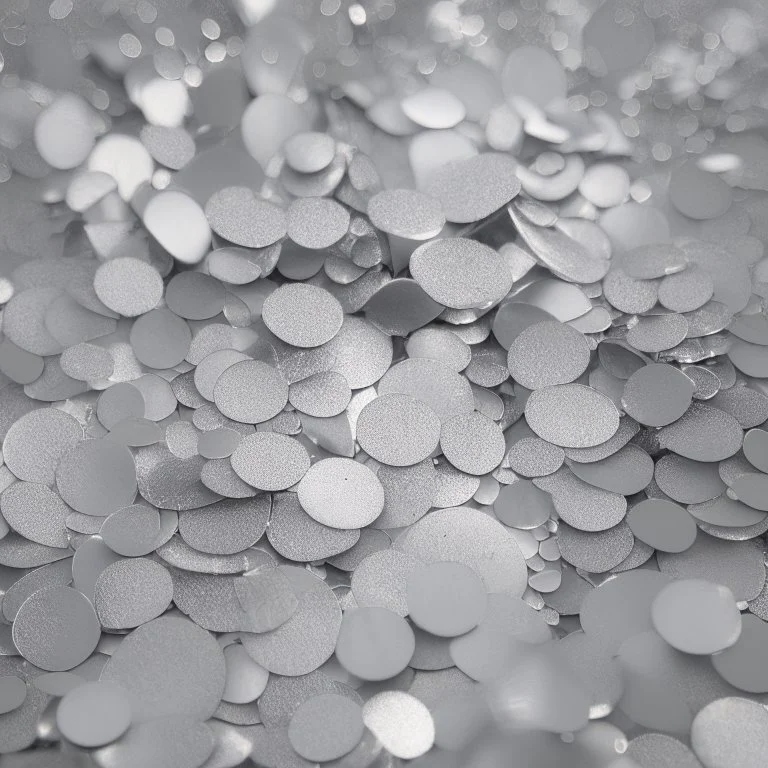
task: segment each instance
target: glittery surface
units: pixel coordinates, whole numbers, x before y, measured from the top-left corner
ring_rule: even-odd
[[[768,12],[761,3],[605,3],[313,2],[120,3],[120,8],[56,0],[12,3],[0,22],[0,609],[0,752],[9,766],[91,763],[99,768],[229,768],[249,762],[269,768],[363,768],[414,760],[425,767],[472,768],[518,762],[532,768],[740,768],[764,763],[768,504],[768,319],[767,147],[761,78]]]

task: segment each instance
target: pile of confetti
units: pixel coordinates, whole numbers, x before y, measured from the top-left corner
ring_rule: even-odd
[[[768,58],[768,8],[758,2],[638,0],[438,0],[230,0],[8,0],[0,10],[0,758],[3,768],[493,768],[758,768],[768,755],[768,257]]]

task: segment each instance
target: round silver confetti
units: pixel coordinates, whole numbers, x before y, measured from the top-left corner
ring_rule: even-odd
[[[157,510],[144,504],[138,504],[122,508],[114,512],[105,519],[100,528],[100,535],[105,543],[117,554],[131,557],[147,555],[155,549],[161,532],[160,516]]]
[[[13,642],[25,659],[36,666],[49,671],[66,671],[85,661],[95,649],[100,637],[99,622],[93,607],[87,598],[75,589],[64,586],[53,586],[35,591],[20,607],[13,624]]]
[[[414,651],[415,643],[413,632],[405,619],[390,610],[380,607],[361,607],[349,611],[344,615],[336,644],[336,657],[341,665],[348,671],[361,679],[374,681],[389,679],[406,668]]]
[[[263,320],[268,329],[280,339],[294,346],[305,348],[317,347],[329,341],[339,332],[344,318],[341,304],[327,291],[316,286],[296,283],[284,285],[269,295],[264,302],[262,313]]]
[[[106,629],[124,629],[136,627],[160,616],[168,607],[173,596],[173,585],[168,571],[161,565],[151,560],[143,558],[132,558],[113,563],[102,571],[95,584],[95,608],[102,627]]]
[[[55,471],[61,456],[76,445],[83,438],[83,431],[79,423],[71,416],[63,411],[53,408],[42,408],[23,415],[10,426],[3,442],[3,455],[5,464],[18,479],[38,483],[53,484],[55,477]]]
[[[509,347],[508,364],[510,375],[525,388],[533,390],[552,385],[572,383],[586,370],[590,360],[590,351],[583,334],[567,325],[553,320],[536,323],[528,327],[519,334]]]
[[[301,704],[293,714],[288,729],[288,737],[292,746],[301,757],[314,762],[322,762],[339,759],[354,749],[363,737],[364,727],[361,706],[349,698],[333,693],[328,693],[312,697]]]
[[[582,570],[595,573],[603,573],[612,569],[624,560],[631,552],[634,542],[634,536],[624,521],[606,530],[595,532],[584,532],[563,523],[558,527],[558,543],[563,559]]]
[[[216,405],[223,415],[236,421],[251,424],[261,423],[272,418],[282,411],[288,400],[288,383],[277,369],[259,360],[242,360],[227,367],[217,379],[213,388],[213,398]]]
[[[289,437],[268,432],[258,432],[242,439],[232,455],[232,467],[240,478],[253,487],[265,491],[282,491],[299,482],[309,468],[309,456],[301,443]]]
[[[479,624],[485,615],[487,598],[485,587],[481,579],[472,569],[461,563],[437,561],[415,569],[407,576],[406,593],[409,617],[422,629],[441,637],[455,637],[469,631]]]
[[[4,520],[12,529],[31,541],[53,547],[66,548],[69,544],[66,526],[66,520],[71,511],[56,492],[42,484],[20,481],[14,483],[0,495],[0,503]]]
[[[507,294],[512,284],[512,277],[506,264],[499,254],[488,246],[473,240],[462,238],[433,240],[418,247],[411,256],[410,267],[412,276],[430,297],[444,306],[456,309],[485,308],[492,306]]]
[[[403,691],[385,691],[378,693],[366,702],[363,708],[363,720],[366,727],[371,731],[390,753],[402,759],[414,759],[428,752],[433,745],[435,733],[434,721],[427,707],[415,697]]]
[[[744,765],[759,764],[768,744],[768,714],[763,706],[757,702],[737,697],[727,697],[710,702],[698,712],[691,727],[691,743],[694,751],[706,768],[736,768]]]
[[[640,368],[630,376],[625,384],[621,402],[626,413],[637,421],[648,426],[660,427],[673,423],[685,413],[691,404],[695,387],[691,379],[673,366],[664,364],[651,364]]]
[[[406,189],[382,190],[372,197],[368,204],[367,212],[372,224],[385,232],[399,237],[417,241],[435,238],[445,226],[445,217],[438,201],[418,191]]]
[[[698,461],[711,462],[725,459],[735,454],[741,448],[743,433],[738,421],[731,415],[697,401],[675,422],[663,428],[659,433],[659,444],[681,456]]]
[[[63,500],[76,510],[85,514],[104,517],[121,508],[133,503],[137,489],[136,469],[133,457],[129,449],[112,441],[95,439],[82,441],[62,456],[56,471],[56,483]]]
[[[667,276],[659,283],[658,298],[660,304],[670,310],[677,312],[690,312],[700,309],[712,298],[714,291],[714,281],[707,271],[696,265],[691,265],[683,271]]]
[[[339,241],[346,234],[349,227],[350,219],[349,212],[341,205],[333,200],[322,198],[299,198],[291,203],[288,212],[287,235],[296,243],[304,248],[315,249],[323,249],[328,248]]]
[[[656,549],[666,552],[682,552],[689,548],[696,538],[697,530],[695,521],[689,512],[679,505],[660,499],[647,499],[631,507],[627,516],[627,522],[635,537]]]
[[[456,416],[443,424],[440,433],[440,446],[446,458],[456,468],[469,474],[483,475],[492,471],[500,464],[505,452],[504,437],[500,427],[492,420],[480,413],[474,412],[467,415]]]
[[[131,708],[129,699],[119,686],[105,682],[85,682],[64,695],[56,711],[56,724],[62,735],[71,742],[85,748],[99,747],[114,741],[127,731],[131,722]]]
[[[407,466],[416,464],[429,456],[436,448],[440,438],[440,420],[427,403],[406,394],[382,394],[363,407],[357,419],[357,439],[363,449],[371,456],[382,463],[392,466]]]
[[[584,448],[598,445],[610,439],[617,431],[619,424],[619,415],[615,406],[608,398],[592,388],[578,384],[566,384],[545,387],[532,393],[527,402],[525,409],[526,418],[531,429],[541,438],[565,448]]]
[[[334,650],[342,618],[337,598],[331,589],[320,579],[301,568],[282,566],[279,568],[289,580],[298,600],[296,611],[287,621],[273,631],[260,634],[243,633],[242,638],[243,646],[251,657],[263,667],[276,674],[294,677],[307,674],[314,671],[330,658]]]
[[[394,393],[411,396],[427,404],[443,423],[453,417],[471,413],[474,409],[474,399],[470,385],[466,379],[440,362],[420,358],[402,361],[388,370],[379,383],[378,390],[379,397]]]
[[[384,491],[376,475],[367,466],[346,458],[331,458],[320,461],[309,468],[300,481],[297,489],[299,501],[307,513],[318,522],[330,527],[344,529],[366,527],[378,517],[384,507]]]
[[[516,162],[509,156],[499,153],[484,153],[446,163],[432,173],[423,190],[427,194],[441,203],[446,219],[451,222],[463,224],[479,221],[503,207],[519,193],[521,186],[516,175]]]
[[[314,173],[324,170],[332,162],[337,147],[332,137],[325,133],[315,132],[302,132],[288,138],[283,146],[283,151],[287,163],[294,170],[300,173]]]
[[[163,281],[157,270],[151,265],[136,258],[128,257],[120,257],[105,262],[96,271],[93,284],[97,297],[110,309],[125,317],[135,317],[145,313],[157,306],[163,296]]]
[[[279,207],[256,197],[250,188],[235,186],[219,189],[209,198],[205,206],[205,214],[212,230],[221,237],[237,245],[252,248],[263,248],[271,245],[281,239],[287,232],[287,220],[285,212]]]
[[[405,531],[395,541],[394,548],[427,563],[438,561],[451,561],[463,563],[480,575],[488,592],[504,592],[514,596],[520,596],[526,587],[527,574],[523,557],[518,545],[504,526],[485,513],[466,507],[456,507],[432,512]]]
[[[506,462],[515,473],[527,477],[539,477],[554,473],[562,466],[565,456],[563,449],[537,437],[526,437],[516,442],[509,450],[506,457]]]
[[[187,619],[174,616],[164,616],[142,625],[126,637],[111,656],[101,673],[101,681],[114,683],[124,689],[130,701],[135,723],[145,723],[159,718],[181,715],[204,719],[212,715],[219,703],[225,682],[225,665],[222,651],[211,635]]]
[[[264,692],[269,678],[269,673],[254,661],[239,644],[234,643],[223,649],[226,666],[226,681],[222,700],[230,703],[243,704],[255,701]]]

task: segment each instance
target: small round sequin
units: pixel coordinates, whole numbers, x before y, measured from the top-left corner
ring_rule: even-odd
[[[759,470],[768,474],[768,431],[761,429],[751,429],[745,434],[743,444],[743,451],[745,456],[750,463]]]
[[[268,364],[258,360],[242,360],[227,367],[216,380],[213,390],[213,398],[216,405],[223,415],[236,421],[251,424],[263,423],[280,413],[288,401],[289,388],[288,383],[277,369]]]
[[[372,197],[368,204],[368,215],[374,225],[385,232],[400,237],[417,241],[435,238],[445,226],[445,218],[440,203],[422,192],[406,189],[382,190]]]
[[[167,609],[173,596],[173,585],[168,571],[161,565],[151,560],[143,558],[132,558],[112,563],[103,570],[96,581],[94,605],[102,627],[106,629],[123,629],[132,628],[158,617]]]
[[[630,179],[626,171],[618,165],[610,163],[596,163],[587,169],[579,184],[579,192],[590,202],[594,205],[603,208],[609,208],[623,203],[629,195],[630,185]]]
[[[169,309],[179,316],[189,320],[203,320],[212,318],[222,311],[225,299],[225,289],[219,281],[207,275],[192,271],[178,273],[166,285],[165,299]]]
[[[404,670],[408,665],[416,644],[411,628],[402,617],[385,608],[369,607],[353,609],[344,615],[336,644],[336,657],[341,665],[349,672],[364,680],[386,680]]]
[[[451,222],[463,224],[479,221],[503,207],[519,193],[521,186],[516,174],[516,161],[502,153],[484,153],[448,162],[430,174],[423,191],[441,203],[446,219]]]
[[[264,302],[262,312],[263,320],[268,329],[283,341],[294,346],[305,348],[317,347],[329,341],[339,332],[344,318],[341,305],[330,293],[322,288],[312,285],[295,283],[284,285],[269,295]]]
[[[109,515],[102,523],[99,533],[105,543],[117,554],[129,557],[143,556],[148,554],[156,548],[161,531],[161,519],[157,510],[144,504],[136,504],[118,510]]]
[[[270,432],[258,432],[242,439],[231,456],[232,468],[239,477],[250,485],[261,490],[274,491],[287,489],[299,482],[309,469],[310,460],[305,448],[296,440],[290,437]]]
[[[536,487],[531,481],[523,479],[517,479],[512,483],[502,486],[496,499],[493,504],[494,511],[499,520],[506,525],[522,530],[529,530],[539,527],[548,521],[555,511],[550,494]]]
[[[472,569],[461,563],[453,562],[433,562],[410,572],[407,578],[406,595],[409,615],[416,625],[432,634],[443,637],[455,637],[469,631],[479,624],[485,614],[487,598],[485,587],[481,579]]]
[[[677,504],[661,499],[647,499],[630,508],[627,515],[627,522],[636,538],[657,549],[666,552],[682,552],[689,548],[696,538],[697,530],[695,520],[687,510]]]
[[[31,541],[53,547],[66,548],[69,544],[66,522],[71,510],[55,491],[42,484],[20,481],[12,484],[0,496],[0,503],[2,507],[2,515],[6,523],[15,531]]]
[[[416,464],[428,457],[436,448],[440,439],[440,420],[428,404],[407,394],[382,394],[363,407],[357,419],[357,439],[363,449],[371,456],[382,463],[392,466],[407,466]]]
[[[114,741],[118,738],[129,728],[131,721],[131,711],[130,702],[120,686],[105,682],[85,682],[65,694],[56,711],[56,724],[62,735],[71,742],[85,748],[99,747]]]
[[[302,173],[315,173],[323,170],[328,167],[334,158],[336,147],[333,137],[325,133],[315,132],[302,132],[288,138],[283,145],[283,152],[287,163],[295,171]]]
[[[256,197],[250,188],[234,186],[220,189],[211,196],[205,206],[205,215],[213,231],[221,237],[237,245],[252,248],[263,248],[271,245],[281,239],[287,232],[287,218],[285,213],[280,207]]]
[[[137,628],[123,640],[111,656],[101,673],[100,681],[114,683],[124,689],[130,701],[135,723],[145,723],[158,718],[183,715],[204,720],[212,715],[220,701],[225,681],[225,664],[222,651],[212,636],[189,620],[175,616],[162,616]]]
[[[391,754],[402,759],[414,759],[428,752],[433,745],[435,733],[434,721],[427,707],[413,695],[401,691],[383,691],[375,695],[364,704],[363,711],[363,720],[365,725],[377,738]]]
[[[624,386],[621,402],[626,413],[640,423],[649,426],[660,427],[673,423],[685,413],[691,404],[695,387],[693,381],[675,367],[665,364],[651,364],[640,368],[631,375]]]
[[[165,190],[153,196],[143,211],[143,221],[146,228],[165,250],[183,264],[195,264],[202,260],[210,247],[211,231],[204,211],[193,198],[179,191]]]
[[[410,267],[412,276],[430,297],[444,306],[456,309],[485,308],[492,306],[507,294],[512,284],[512,276],[504,260],[495,250],[484,244],[464,238],[435,239],[418,247],[411,256]]]
[[[697,401],[675,422],[663,428],[658,435],[660,445],[682,456],[696,461],[711,462],[723,460],[733,455],[741,448],[743,433],[738,421],[731,415]]]
[[[524,387],[533,390],[552,385],[572,383],[586,370],[590,360],[590,352],[589,347],[582,333],[565,324],[553,320],[536,323],[523,330],[510,345],[508,355],[508,365],[511,376]]]
[[[655,598],[651,607],[651,617],[655,630],[674,648],[692,654],[713,654],[735,644],[741,632],[741,617],[732,592],[725,586],[697,579],[682,579],[663,587]]]
[[[309,698],[299,706],[293,714],[288,729],[288,737],[291,744],[298,754],[305,759],[315,762],[322,762],[339,759],[353,750],[363,737],[364,727],[361,707],[358,703],[344,696],[333,693],[327,693]]]
[[[361,528],[367,526],[380,515],[384,505],[384,491],[378,478],[367,466],[348,458],[329,458],[316,463],[309,468],[300,481],[297,489],[299,502],[303,508],[314,520],[329,527],[343,529]]]
[[[587,386],[576,384],[566,384],[545,387],[532,393],[527,402],[525,409],[526,418],[530,427],[539,437],[564,448],[584,448],[598,445],[610,439],[617,431],[619,424],[619,414],[614,404],[603,394]]]
[[[488,417],[478,412],[474,412],[470,414],[457,416],[443,423],[440,433],[440,447],[448,461],[459,470],[474,475],[483,475],[492,471],[500,464],[505,452],[504,437],[500,427]]]
[[[326,583],[302,568],[280,565],[280,570],[287,577],[298,600],[298,605],[292,616],[284,623],[272,631],[259,634],[243,633],[242,640],[244,648],[255,661],[272,673],[292,677],[307,674],[314,671],[332,656],[335,647],[342,619],[340,607],[336,596]]]
[[[17,709],[23,704],[27,696],[27,685],[24,680],[14,675],[4,675],[0,677],[0,715],[4,715]]]
[[[62,456],[56,471],[56,485],[64,501],[78,512],[103,517],[133,503],[137,489],[137,476],[133,457],[129,449],[113,441],[95,439],[82,441]]]
[[[96,648],[100,635],[99,621],[91,603],[81,592],[66,586],[52,586],[35,591],[20,607],[13,623],[13,641],[20,654],[30,663],[47,671],[65,671],[71,669],[86,660]]]
[[[712,298],[714,291],[714,282],[709,273],[696,265],[691,265],[683,271],[664,277],[659,284],[658,295],[659,303],[666,308],[675,312],[692,312],[701,308]]]
[[[55,477],[55,471],[61,456],[76,445],[83,437],[82,428],[74,418],[63,411],[53,408],[42,408],[23,415],[10,426],[2,444],[4,463],[18,479],[38,483],[53,484]]]
[[[255,701],[265,690],[269,677],[269,673],[249,657],[241,645],[233,644],[224,648],[224,655],[226,667],[226,680],[222,698],[225,703],[243,704]]]
[[[732,768],[760,763],[768,746],[768,714],[764,706],[755,701],[736,697],[726,697],[710,702],[698,712],[692,723],[690,736],[693,749],[706,768]]]
[[[603,281],[603,294],[610,304],[618,310],[628,313],[635,314],[649,311],[655,305],[658,298],[658,280],[642,280],[631,277],[620,267],[614,267],[605,277]]]
[[[515,473],[524,477],[539,477],[554,473],[562,466],[565,456],[563,449],[537,437],[526,437],[516,442],[509,450],[506,457],[506,462]]]
[[[105,262],[96,271],[93,285],[96,295],[105,306],[121,315],[128,317],[136,317],[154,308],[163,297],[163,282],[159,273],[152,265],[133,257],[120,257]]]
[[[630,328],[626,340],[637,350],[647,353],[655,353],[670,349],[681,343],[686,337],[688,329],[687,321],[683,315],[673,314],[639,317],[637,323]]]
[[[558,543],[563,559],[578,568],[593,573],[604,573],[615,567],[629,555],[634,544],[634,537],[626,522],[622,522],[606,530],[595,532],[585,532],[563,523],[558,527]]]
[[[324,198],[299,198],[291,203],[287,213],[287,235],[296,243],[304,248],[315,249],[325,249],[336,243],[346,234],[349,227],[350,217],[349,212],[340,204],[332,200]]]

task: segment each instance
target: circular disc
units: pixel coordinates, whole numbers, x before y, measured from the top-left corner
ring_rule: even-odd
[[[282,341],[297,347],[308,348],[316,347],[329,341],[340,331],[344,317],[343,310],[337,299],[325,289],[312,285],[301,283],[284,284],[268,296],[263,305],[262,312],[263,321],[269,330]]]
[[[440,446],[447,460],[458,469],[471,475],[482,475],[492,472],[500,463],[504,456],[506,446],[501,428],[487,416],[475,411],[471,414],[456,416],[443,424],[440,434]]]
[[[418,247],[411,256],[410,268],[413,278],[435,302],[454,309],[487,308],[501,300],[511,289],[512,276],[503,258],[493,249],[479,242],[464,238],[434,239]]]
[[[306,450],[297,440],[287,436],[269,432],[258,432],[243,438],[231,456],[232,468],[239,477],[254,488],[267,491],[275,491],[284,490],[298,483],[310,467],[310,460]]]
[[[598,445],[610,439],[619,428],[619,415],[616,407],[610,399],[596,390],[580,384],[565,384],[546,387],[535,391],[530,395],[525,408],[525,415],[529,426],[538,436],[550,442],[565,448],[584,448]]]
[[[358,417],[356,437],[362,449],[375,459],[390,466],[408,466],[416,464],[430,456],[437,446],[440,438],[440,420],[433,410],[425,402],[405,394],[382,394],[364,406]]]
[[[524,387],[534,390],[545,386],[572,383],[586,370],[590,360],[590,349],[583,334],[566,324],[552,320],[533,324],[522,331],[510,345],[508,353],[508,366],[511,376]]]
[[[364,731],[361,707],[358,703],[345,696],[333,693],[316,695],[302,703],[294,713],[288,727],[288,737],[292,746],[300,756],[313,762],[335,760],[350,752],[361,741]]]
[[[86,660],[94,650],[99,640],[101,631],[98,619],[91,603],[81,592],[67,586],[54,586],[35,591],[19,608],[13,624],[13,641],[20,654],[30,663],[47,671],[65,671],[71,669]]]
[[[68,692],[62,699],[56,711],[56,723],[62,735],[76,745],[87,748],[98,747],[109,743],[120,737],[128,728],[131,722],[131,711],[130,702],[123,690],[119,686],[105,682],[86,682]]]
[[[415,640],[413,632],[405,619],[390,610],[379,607],[352,608],[344,615],[336,644],[336,656],[342,667],[352,674],[364,680],[376,681],[389,679],[401,672],[407,667],[415,648]]]
[[[391,189],[381,191],[372,197],[368,203],[367,213],[374,225],[385,232],[404,238],[420,241],[430,239],[437,236],[445,224],[445,218],[440,203],[422,192],[406,189]]]
[[[93,287],[98,298],[110,309],[126,317],[134,317],[145,313],[157,306],[163,296],[163,280],[157,270],[147,262],[131,257],[120,257],[104,262],[95,273]]]
[[[650,364],[639,369],[631,375],[624,386],[622,405],[626,413],[637,421],[648,426],[659,427],[670,424],[680,418],[691,404],[695,387],[694,382],[674,366],[663,364]]]
[[[739,637],[742,627],[742,619],[732,592],[725,586],[697,579],[682,579],[665,586],[654,599],[651,609],[653,626],[663,639],[676,649],[690,654],[710,654],[717,653],[735,644]]]
[[[661,499],[647,499],[629,509],[627,516],[627,522],[635,537],[656,549],[667,552],[682,552],[689,548],[695,540],[698,530],[694,519],[686,509],[669,501]]]
[[[383,745],[385,749],[396,757],[409,760],[421,756],[430,750],[434,743],[435,731],[434,722],[428,708],[413,695],[400,691],[384,691],[375,695],[366,702],[363,708],[363,720],[365,725],[378,739]]]
[[[472,569],[460,562],[435,562],[413,570],[408,576],[406,590],[409,615],[416,625],[432,634],[443,637],[453,637],[466,633],[478,625],[485,615],[487,600],[486,590],[482,580]]]
[[[384,490],[376,475],[366,466],[349,458],[328,458],[313,464],[300,481],[297,490],[299,502],[305,511],[316,521],[331,528],[344,529],[362,528],[373,522],[382,512],[384,505]]]
[[[736,697],[728,697],[713,701],[701,709],[694,719],[691,728],[691,744],[697,756],[707,768],[737,768],[760,765],[768,751],[768,711],[760,702]]]
[[[79,512],[100,517],[105,517],[121,508],[133,504],[137,489],[137,478],[133,455],[129,449],[111,440],[103,439],[92,439],[80,442],[61,458],[56,473],[56,482],[58,490],[65,502]]]
[[[257,360],[242,360],[227,367],[217,379],[213,389],[213,400],[222,414],[236,421],[252,424],[268,421],[282,411],[288,401],[289,386],[280,371],[264,362]]]

